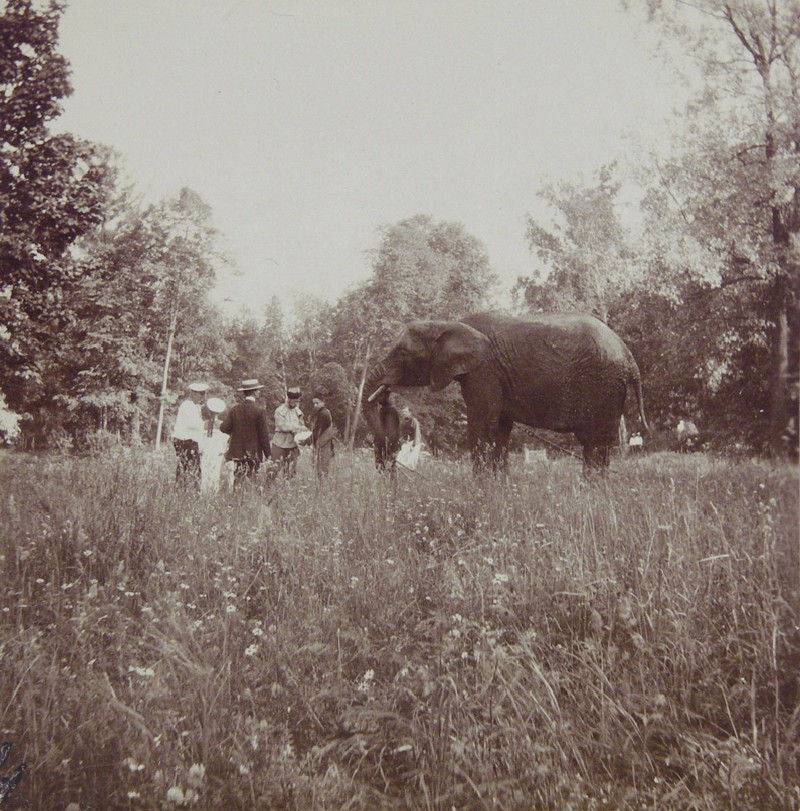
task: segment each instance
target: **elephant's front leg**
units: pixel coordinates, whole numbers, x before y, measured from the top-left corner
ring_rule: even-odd
[[[501,414],[502,400],[502,393],[498,386],[492,387],[488,381],[474,381],[470,387],[462,383],[462,391],[467,407],[468,439],[475,471],[490,470],[497,472],[505,472],[508,464],[508,442],[513,422]]]
[[[469,430],[469,441],[473,463],[476,472],[489,469],[493,472],[506,472],[508,467],[508,444],[510,433],[513,423],[506,423],[501,421],[493,427],[480,426],[475,430]]]

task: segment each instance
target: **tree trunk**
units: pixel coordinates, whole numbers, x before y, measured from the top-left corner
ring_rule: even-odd
[[[130,441],[132,445],[140,445],[141,417],[141,413],[138,407],[135,406],[131,417],[130,434]]]
[[[772,345],[772,366],[770,380],[770,407],[768,433],[769,444],[775,450],[780,449],[782,435],[789,420],[788,407],[788,370],[789,362],[788,323],[785,296],[783,292],[784,285],[780,281],[777,285],[774,320],[775,330]]]
[[[155,445],[156,450],[160,449],[166,397],[168,386],[169,369],[171,358],[172,348],[177,322],[177,306],[174,305],[170,318],[168,337],[162,381]]]
[[[795,180],[793,200],[787,207],[773,200],[771,207],[771,234],[780,273],[774,283],[771,299],[774,330],[771,352],[772,364],[770,379],[770,393],[768,439],[771,448],[777,452],[782,446],[782,436],[790,419],[789,372],[789,315],[793,306],[790,281],[796,273],[791,256],[793,239],[797,240],[799,223],[797,218],[799,194],[798,184]],[[759,67],[764,89],[766,119],[765,148],[767,170],[772,174],[776,155],[777,127],[776,105],[770,72],[770,63],[765,61]],[[800,152],[800,144],[795,140],[794,153]],[[800,130],[796,118],[794,124],[795,136]],[[773,27],[773,40],[777,33]]]
[[[363,366],[360,381],[354,406],[354,411],[352,420],[350,426],[349,447],[353,449],[358,424],[360,416],[362,400],[368,369],[371,352],[371,344],[368,343],[366,348]]]

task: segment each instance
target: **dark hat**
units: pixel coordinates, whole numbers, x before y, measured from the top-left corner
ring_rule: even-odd
[[[301,399],[301,392],[299,388],[295,387],[291,387],[287,389],[287,397],[290,399]]]
[[[245,392],[258,390],[264,387],[258,383],[258,379],[247,379],[243,380],[241,385],[238,389],[238,391]]]
[[[326,400],[326,396],[323,392],[317,391],[313,394],[312,399],[316,399],[322,401]]]

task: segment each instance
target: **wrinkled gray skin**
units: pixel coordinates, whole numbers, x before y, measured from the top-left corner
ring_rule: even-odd
[[[610,447],[618,441],[618,429],[629,384],[634,388],[643,429],[648,430],[644,414],[639,369],[629,349],[607,325],[592,316],[575,313],[538,314],[523,319],[490,312],[467,316],[458,322],[422,321],[410,322],[387,354],[371,371],[364,386],[364,413],[377,438],[381,438],[376,406],[368,398],[382,385],[405,387],[429,386],[436,392],[454,380],[459,383],[467,412],[469,442],[476,470],[486,466],[501,470],[507,467],[508,441],[514,421],[536,428],[573,433],[583,447],[584,473],[608,468]]]

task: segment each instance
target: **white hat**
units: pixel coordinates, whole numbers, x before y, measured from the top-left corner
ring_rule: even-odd
[[[243,380],[241,385],[238,389],[238,391],[252,391],[261,389],[264,386],[259,384],[258,379],[246,379],[248,380]]]
[[[189,384],[188,389],[193,392],[203,393],[209,389],[208,384],[200,382],[194,382]]]
[[[222,413],[226,408],[226,404],[221,398],[213,397],[208,399],[206,403],[206,407],[213,413],[217,414]]]

